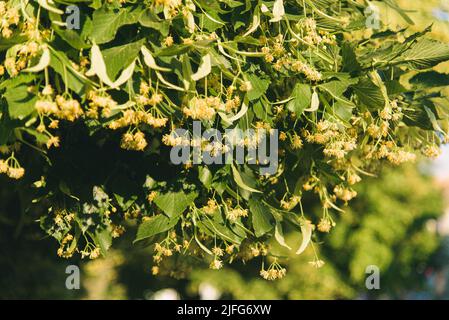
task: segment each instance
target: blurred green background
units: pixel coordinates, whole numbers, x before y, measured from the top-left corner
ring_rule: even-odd
[[[132,227],[128,229],[127,235],[114,243],[114,248],[107,257],[93,261],[67,260],[56,257],[57,244],[51,239],[47,239],[32,215],[23,214],[26,208],[21,207],[27,197],[18,187],[12,187],[5,177],[0,178],[0,299],[157,299],[161,298],[306,299],[449,299],[449,209],[449,154],[447,150],[437,164],[427,163],[391,170],[386,167],[379,177],[366,179],[357,189],[359,196],[347,209],[346,213],[338,215],[336,228],[328,235],[313,239],[320,244],[314,247],[325,264],[321,269],[317,269],[307,263],[314,258],[311,247],[299,256],[292,255],[288,261],[280,261],[288,268],[287,276],[280,281],[268,282],[259,277],[260,261],[250,261],[245,265],[238,263],[219,271],[210,270],[205,266],[182,258],[173,260],[170,270],[176,270],[169,276],[155,276],[151,275],[152,257],[151,249],[133,246],[132,241],[135,231]],[[431,0],[396,0],[401,7],[411,10],[409,14],[415,22],[410,31],[420,30],[433,23],[431,36],[449,43],[449,1]],[[81,269],[81,290],[67,290],[65,286],[67,265],[79,265]],[[367,265],[377,265],[380,270],[380,290],[367,290],[365,286]],[[381,8],[381,20],[394,28],[405,26],[405,22],[391,10],[387,10],[380,2],[372,1]],[[449,73],[449,63],[436,67],[440,71]],[[308,210],[320,210],[312,205]]]

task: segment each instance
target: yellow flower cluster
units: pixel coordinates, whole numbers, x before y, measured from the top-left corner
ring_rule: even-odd
[[[59,147],[60,142],[60,138],[56,136],[52,136],[47,140],[46,145],[48,149],[49,149],[54,146],[55,148]]]
[[[216,246],[214,247],[213,247],[211,251],[212,251],[212,252],[215,256],[220,257],[224,255],[224,250],[221,248]]]
[[[169,146],[189,146],[193,144],[193,143],[190,138],[189,140],[187,137],[177,136],[173,133],[169,134],[165,134],[162,138],[162,142],[166,145]]]
[[[214,214],[219,207],[214,199],[209,199],[206,205],[201,208],[201,210],[207,214]]]
[[[247,217],[248,215],[248,211],[247,209],[243,209],[239,207],[240,208],[235,208],[228,211],[227,214],[227,219],[231,221],[232,222],[234,222],[241,217]]]
[[[288,211],[293,209],[293,208],[297,206],[298,202],[299,204],[301,200],[301,197],[297,195],[293,195],[295,196],[290,197],[289,201],[281,200],[280,204],[283,209]]]
[[[249,250],[252,257],[265,256],[268,254],[268,250],[267,246],[263,243],[258,242],[254,244],[249,246]]]
[[[18,51],[16,57],[10,57],[6,58],[4,64],[9,73],[11,77],[18,76],[19,71],[26,68],[29,60],[37,55],[39,51],[40,47],[38,43],[34,41],[31,41],[22,45]]]
[[[306,18],[298,23],[297,27],[301,30],[302,36],[303,41],[310,45],[319,45],[334,44],[336,39],[335,35],[331,35],[323,30],[317,31],[316,21],[312,18]]]
[[[322,74],[307,64],[299,60],[298,60],[294,62],[293,62],[290,67],[292,71],[304,74],[304,75],[308,80],[313,81],[320,81],[322,78]]]
[[[284,46],[284,40],[282,34],[280,34],[273,40],[267,40],[266,38],[262,38],[261,41],[267,43],[261,50],[264,55],[265,61],[273,64],[273,68],[279,72],[283,67],[288,70],[295,72],[304,74],[307,79],[311,81],[320,81],[322,78],[322,74],[306,63],[302,61],[297,59],[292,59],[291,53],[288,53]]]
[[[223,267],[223,263],[220,259],[214,258],[210,264],[210,266],[209,264],[210,269],[217,270],[221,269]]]
[[[58,94],[54,100],[52,98],[53,90],[50,86],[46,86],[42,92],[42,98],[35,102],[35,108],[40,115],[53,116],[65,120],[72,122],[79,118],[84,113],[79,102],[77,100],[59,95]],[[50,127],[57,128],[58,126],[58,122],[53,122]]]
[[[395,165],[399,165],[406,162],[414,162],[416,159],[416,154],[404,150],[396,146],[393,141],[382,141],[378,147],[374,146],[368,146],[367,150],[368,152],[366,156],[367,159],[375,158],[376,159],[387,159],[391,163]]]
[[[355,131],[348,133],[344,131],[340,131],[338,125],[334,123],[327,120],[320,120],[316,126],[316,131],[312,134],[307,130],[303,130],[302,133],[308,143],[312,143],[321,144],[325,146],[323,150],[324,155],[330,157],[334,157],[338,159],[341,159],[345,157],[349,151],[356,149],[357,145],[356,140],[357,140]]]
[[[348,170],[347,173],[347,181],[349,185],[353,185],[356,184],[362,180],[362,178],[357,174],[351,170]]]
[[[300,136],[295,133],[292,137],[291,145],[292,149],[296,150],[301,149],[302,149],[303,145],[303,142]]]
[[[90,91],[88,94],[88,100],[90,100],[89,107],[86,113],[87,116],[94,119],[98,119],[100,112],[103,117],[109,117],[113,108],[117,107],[117,103],[109,94],[102,92]]]
[[[16,159],[12,157],[8,158],[10,159],[4,160],[0,159],[0,174],[6,174],[9,178],[18,180],[22,178],[23,177],[25,173],[25,169],[21,167],[20,166]],[[12,161],[12,166],[11,164]]]
[[[182,247],[187,248],[186,245],[182,245],[178,243],[177,244],[176,238],[177,236],[175,232],[171,232],[169,237],[161,243],[155,243],[154,250],[155,252],[153,256],[153,260],[156,264],[160,264],[162,261],[164,257],[168,257],[172,256],[174,252],[181,252]]]
[[[101,252],[100,253],[100,248],[96,247],[94,248],[87,248],[84,250],[80,251],[81,255],[82,260],[83,259],[86,257],[88,257],[93,260],[99,257]]]
[[[286,274],[286,269],[282,267],[275,261],[275,262],[271,264],[269,268],[267,270],[261,269],[260,274],[263,279],[271,281],[283,278]]]
[[[57,105],[59,108],[58,113],[57,111],[56,116],[60,119],[66,120],[72,122],[79,118],[84,113],[78,101],[74,99],[67,99],[61,95],[57,95],[55,100]]]
[[[326,120],[320,120],[316,125],[316,132],[312,134],[307,130],[303,130],[302,133],[308,143],[325,144],[329,142],[333,138],[337,137],[340,132],[337,124],[333,122]]]
[[[169,118],[154,116],[151,112],[147,112],[142,110],[127,109],[129,110],[124,111],[122,117],[109,123],[108,127],[113,130],[114,130],[132,125],[136,126],[140,124],[145,123],[155,128],[159,128],[165,126]]]
[[[346,188],[342,185],[336,185],[333,191],[336,197],[346,202],[350,201],[351,200],[357,196],[357,192],[356,191],[349,188]]]
[[[155,0],[154,3],[157,6],[161,6],[164,8],[164,12],[166,12],[166,14],[165,18],[170,19],[178,15],[179,10],[182,5],[182,0]]]
[[[195,120],[212,120],[215,115],[217,110],[223,110],[225,109],[224,105],[218,97],[208,97],[204,98],[194,97],[189,101],[188,106],[184,107],[182,111],[186,116],[191,118]]]
[[[382,121],[380,125],[380,126],[376,124],[373,123],[368,126],[367,131],[367,132],[372,138],[379,139],[388,135],[388,133],[390,126],[388,122],[386,121]]]
[[[113,238],[117,238],[124,234],[125,230],[126,229],[122,226],[118,226],[114,225],[111,234]]]
[[[145,135],[140,131],[137,132],[133,134],[131,133],[125,133],[122,137],[121,144],[121,148],[129,150],[142,151],[146,148],[148,144],[145,138]]]
[[[435,159],[436,158],[440,156],[442,151],[441,150],[439,146],[435,145],[427,145],[429,146],[425,146],[422,150],[423,155],[429,158]]]
[[[334,157],[338,159],[344,158],[348,152],[353,150],[357,147],[356,140],[355,138],[343,137],[344,140],[336,140],[329,143],[328,143],[323,151],[324,154],[329,157]]]
[[[317,226],[317,228],[320,232],[324,232],[326,233],[330,232],[331,229],[333,225],[332,224],[332,223],[328,217],[326,217],[321,219]]]
[[[226,112],[230,112],[235,110],[240,106],[241,102],[240,97],[237,95],[236,95],[232,98],[230,98],[226,100],[225,104],[225,108]]]
[[[11,27],[16,26],[19,24],[20,18],[19,11],[17,8],[9,6],[9,1],[8,3],[4,1],[0,1],[0,29],[2,37],[7,39],[11,37],[13,33]]]
[[[59,257],[68,258],[72,257],[74,252],[70,248],[69,242],[73,241],[74,237],[72,236],[74,235],[68,234],[62,239],[60,246],[57,251],[57,254]]]
[[[324,261],[319,259],[315,259],[314,261],[310,261],[309,264],[314,267],[318,269],[319,268],[323,267],[325,263]]]

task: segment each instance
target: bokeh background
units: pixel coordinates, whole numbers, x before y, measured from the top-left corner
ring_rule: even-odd
[[[288,270],[287,277],[277,282],[268,282],[258,277],[261,262],[236,263],[219,271],[210,270],[194,261],[178,260],[174,259],[167,275],[155,276],[151,275],[152,257],[151,249],[131,245],[135,230],[130,225],[126,235],[114,244],[114,248],[106,257],[92,261],[66,260],[56,257],[57,244],[51,239],[47,239],[33,218],[23,213],[26,195],[11,187],[6,180],[0,180],[0,299],[177,299],[181,298],[216,299],[222,298],[235,299],[449,299],[449,146],[444,146],[442,155],[434,161],[423,160],[414,165],[391,169],[386,167],[377,178],[367,178],[357,189],[359,196],[338,218],[337,226],[329,236],[318,239],[319,245],[314,247],[326,264],[318,270],[308,263],[314,255],[310,248],[300,256],[293,256],[287,261],[283,261]],[[397,0],[398,4],[407,11],[416,24],[409,27],[410,33],[434,24],[430,36],[449,43],[449,0]],[[396,30],[405,26],[405,21],[393,11],[383,6],[381,2],[373,1],[380,9],[380,19]],[[81,290],[66,290],[66,267],[73,264],[81,267]],[[368,290],[365,285],[367,265],[377,265],[380,270],[380,290]],[[436,67],[440,72],[449,73],[449,62]],[[311,204],[308,210],[320,210]]]

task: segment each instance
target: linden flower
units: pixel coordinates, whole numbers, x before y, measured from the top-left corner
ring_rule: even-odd
[[[46,145],[49,150],[53,145],[55,148],[59,147],[60,143],[60,138],[58,136],[55,136],[51,137],[47,140]]]
[[[17,180],[22,178],[23,177],[25,173],[25,169],[20,167],[15,168],[13,167],[9,167],[7,173],[8,177],[12,178]]]
[[[6,161],[2,160],[0,160],[0,173],[6,173],[8,171],[9,167],[8,163]]]
[[[402,150],[399,150],[395,152],[389,152],[387,156],[388,161],[393,164],[395,165],[399,165],[406,162],[414,162],[416,159],[416,155],[413,153]]]
[[[207,205],[202,207],[201,210],[207,214],[211,214],[215,213],[215,212],[218,208],[218,206],[215,200],[213,199],[209,199],[207,203]]]
[[[232,254],[235,248],[235,246],[233,245],[228,245],[225,250],[227,254]]]
[[[41,133],[45,131],[46,129],[45,125],[42,123],[36,128],[37,131]]]
[[[71,122],[75,121],[78,118],[84,113],[78,101],[73,99],[66,100],[63,96],[58,95],[55,100],[60,109],[57,115],[59,118],[64,119]]]
[[[148,144],[143,133],[139,131],[134,134],[134,135],[130,133],[125,133],[122,138],[121,142],[121,146],[123,149],[139,151],[143,151],[147,146]]]
[[[50,85],[46,85],[42,91],[42,94],[47,96],[52,95],[54,91],[53,90],[52,86]]]
[[[59,110],[57,105],[55,102],[51,101],[38,100],[35,104],[35,108],[39,114],[56,114]]]
[[[274,280],[283,278],[286,274],[286,269],[284,268],[277,269],[273,268],[271,268],[267,270],[263,270],[263,268],[260,272],[261,277],[265,279],[266,280],[272,281]]]
[[[322,268],[320,267],[324,266],[325,262],[322,260],[313,260],[315,261],[310,261],[309,264],[316,268]]]
[[[292,209],[301,201],[301,197],[297,195],[293,195],[288,201],[282,200],[281,200],[280,204],[283,209],[288,211]]]
[[[172,36],[167,36],[164,40],[164,44],[168,47],[172,46],[174,42],[174,40]]]
[[[213,249],[212,247],[212,253],[216,256],[221,257],[219,256],[223,256],[224,252],[222,248],[218,247],[214,247]]]
[[[357,196],[357,192],[353,190],[348,188],[344,188],[343,186],[339,185],[334,188],[334,192],[337,198],[338,198],[346,202],[350,201],[351,200]]]
[[[59,128],[59,120],[52,120],[50,124],[49,123],[49,128],[54,129],[55,129]]]
[[[247,217],[248,215],[248,210],[240,208],[235,208],[235,209],[228,211],[227,216],[228,220],[232,221],[230,222],[235,222],[238,218],[243,217]]]
[[[100,255],[100,248],[96,248],[90,252],[89,257],[91,259],[95,259],[99,257]]]
[[[426,157],[434,159],[440,156],[442,151],[441,150],[437,145],[430,145],[423,148],[422,152]]]
[[[151,97],[150,100],[150,104],[152,105],[156,105],[163,101],[163,97],[162,95],[158,93],[154,93]]]
[[[251,82],[249,81],[244,81],[240,86],[240,91],[244,92],[251,91],[253,87],[252,86]]]
[[[221,260],[215,259],[210,263],[210,269],[217,270],[221,269],[223,266],[223,262]]]
[[[362,180],[362,179],[358,174],[354,173],[348,173],[348,175],[347,180],[350,185],[352,185],[356,184]]]
[[[216,109],[220,109],[220,101],[218,97],[211,97],[202,99],[194,97],[189,103],[188,107],[184,107],[182,111],[186,116],[191,118],[195,120],[212,120],[216,113]]]
[[[149,203],[153,202],[153,201],[156,197],[157,196],[157,192],[156,191],[152,191],[147,197],[147,199]]]
[[[320,232],[324,232],[327,233],[331,230],[332,226],[331,222],[328,220],[330,219],[322,218],[319,223],[317,227]]]
[[[157,266],[153,266],[152,269],[152,274],[155,275],[159,274],[159,267]]]
[[[303,146],[303,142],[301,138],[297,135],[295,134],[293,137],[292,142],[291,144],[293,149],[301,149]]]

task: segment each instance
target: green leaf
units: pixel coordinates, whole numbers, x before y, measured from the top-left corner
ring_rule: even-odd
[[[420,73],[414,76],[409,80],[410,84],[414,85],[420,89],[425,89],[441,87],[449,86],[449,75],[440,73],[432,70],[427,72]]]
[[[312,93],[310,85],[301,83],[297,83],[293,89],[291,96],[292,100],[288,102],[287,107],[288,110],[295,113],[297,116],[301,116],[305,109],[309,107],[311,102]]]
[[[170,191],[159,195],[155,198],[154,203],[170,217],[175,217],[183,213],[189,205],[191,205],[198,194],[196,192],[192,192],[187,194],[182,191],[174,192]]]
[[[355,45],[352,44],[348,42],[343,42],[342,47],[342,55],[343,71],[352,72],[361,70],[361,68],[360,64],[357,59],[357,57],[355,51]]]
[[[335,113],[338,117],[348,123],[352,116],[354,107],[348,104],[340,102],[341,101],[336,101],[334,105],[333,104],[333,109]]]
[[[96,243],[99,247],[103,256],[106,255],[107,251],[108,251],[112,244],[112,237],[111,232],[107,229],[101,229],[96,231],[95,236],[95,241]]]
[[[236,184],[241,188],[247,191],[255,193],[262,193],[262,192],[253,188],[252,188],[245,183],[242,178],[239,172],[232,163],[231,165],[232,171]]]
[[[164,215],[160,214],[152,217],[145,221],[139,226],[136,237],[134,243],[151,237],[153,236],[169,230],[175,226],[178,222],[180,218],[180,215],[170,218]]]
[[[109,42],[114,39],[119,28],[125,25],[133,24],[137,22],[142,12],[142,8],[124,8],[117,10],[110,10],[103,7],[102,9],[94,11],[93,15],[92,24],[92,32],[90,36],[93,41],[97,44],[101,44]]]
[[[323,89],[328,92],[331,96],[338,100],[344,99],[343,95],[348,88],[348,86],[356,82],[353,81],[355,80],[334,80],[329,82],[319,85],[319,88]]]
[[[362,78],[357,84],[353,86],[354,91],[361,102],[371,109],[377,110],[382,108],[385,106],[385,102],[384,97],[380,88],[375,85],[370,79],[366,78]]]
[[[250,101],[253,100],[257,99],[263,95],[267,90],[269,86],[270,82],[270,81],[266,79],[262,79],[253,74],[249,74],[248,76],[247,74],[247,81],[251,82],[252,89],[247,92],[247,96]]]
[[[201,231],[205,232],[212,236],[216,235],[223,240],[231,242],[238,245],[242,242],[244,238],[234,232],[222,223],[208,219],[205,219],[201,221],[197,221],[197,225]]]
[[[8,87],[4,95],[8,105],[8,112],[11,119],[17,119],[21,120],[25,118],[35,111],[35,104],[37,100],[37,97],[29,92],[27,85],[21,85],[16,87]]]
[[[105,63],[107,67],[107,73],[111,79],[115,79],[120,71],[128,66],[132,63],[139,53],[142,46],[145,42],[145,39],[141,39],[141,40],[124,45],[120,46],[113,47],[102,51],[103,58]]]
[[[410,49],[404,52],[401,56],[391,62],[394,64],[407,64],[410,68],[419,69],[425,69],[430,68],[444,61],[449,60],[449,45],[447,44],[426,38],[422,38],[412,45]]]
[[[61,77],[67,87],[68,87],[79,95],[81,95],[85,87],[85,83],[82,79],[82,75],[75,72],[71,67],[70,61],[63,52],[52,49],[54,50],[50,50],[51,54],[50,67],[54,69]]]
[[[161,35],[165,37],[168,36],[169,32],[170,23],[169,20],[163,20],[158,17],[151,9],[147,9],[140,15],[139,22],[140,24],[145,27],[151,28],[161,33]]]
[[[260,237],[272,230],[273,226],[271,222],[272,218],[272,215],[269,208],[265,205],[263,203],[260,198],[252,197],[249,201],[249,206],[252,216],[252,222],[256,237]]]
[[[203,184],[206,188],[210,188],[213,178],[213,176],[210,170],[205,166],[202,166],[198,168],[199,174],[199,179]]]

